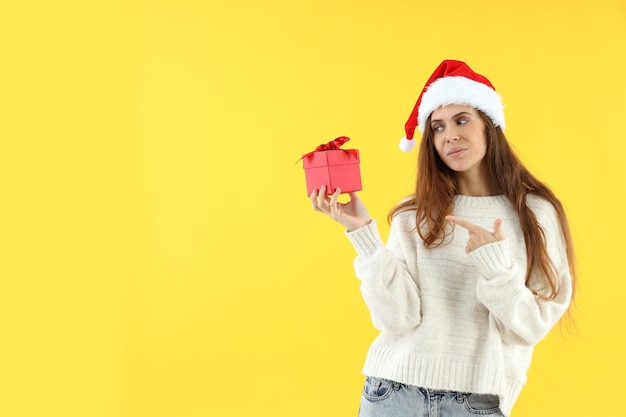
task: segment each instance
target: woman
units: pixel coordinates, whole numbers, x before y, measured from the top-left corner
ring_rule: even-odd
[[[508,416],[525,382],[534,347],[561,318],[571,302],[574,277],[574,259],[570,232],[562,205],[550,190],[526,169],[512,151],[504,135],[504,115],[500,97],[487,78],[472,71],[464,62],[445,60],[435,71],[426,84],[405,127],[407,135],[401,142],[401,149],[408,151],[414,146],[413,134],[417,126],[423,134],[418,157],[416,192],[390,211],[391,226],[387,245],[382,243],[377,226],[356,193],[350,193],[350,202],[338,203],[339,189],[329,198],[324,187],[310,195],[314,210],[327,214],[343,225],[358,254],[354,264],[363,297],[370,311],[373,323],[380,333],[370,348],[364,368],[366,379],[360,406],[359,416],[466,416],[477,415]]]

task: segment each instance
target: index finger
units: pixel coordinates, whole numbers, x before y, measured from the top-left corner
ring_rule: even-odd
[[[474,230],[480,227],[475,224],[464,219],[454,216],[449,215],[445,217],[446,220],[454,224],[464,228],[468,230]]]
[[[337,206],[337,202],[341,191],[338,187],[332,195],[329,203],[329,207],[332,209],[336,209]]]

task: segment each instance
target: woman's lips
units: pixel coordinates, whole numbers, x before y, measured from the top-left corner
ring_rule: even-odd
[[[461,154],[468,149],[463,147],[458,147],[451,149],[447,154],[447,156],[457,156]]]

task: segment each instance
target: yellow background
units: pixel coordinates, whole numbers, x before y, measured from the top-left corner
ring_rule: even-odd
[[[352,269],[353,250],[339,225],[310,210],[299,157],[321,143],[346,134],[361,152],[364,189],[361,196],[387,236],[386,211],[413,188],[416,152],[405,155],[396,148],[406,120],[425,80],[443,58],[461,59],[489,77],[505,100],[508,137],[531,170],[553,187],[568,209],[578,252],[581,285],[575,315],[580,332],[573,336],[555,329],[537,348],[527,383],[512,416],[598,416],[623,411],[626,340],[624,336],[625,281],[623,199],[625,188],[626,5],[623,0],[583,2],[532,0],[513,5],[500,1],[227,0],[32,1],[2,0],[0,7],[0,175],[2,205],[0,220],[0,416],[151,416],[356,416],[363,377],[359,373],[369,344],[375,336]]]

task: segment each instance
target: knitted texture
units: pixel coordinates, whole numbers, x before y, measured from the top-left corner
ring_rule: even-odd
[[[560,291],[555,300],[543,301],[525,286],[526,260],[525,244],[517,215],[507,198],[502,196],[482,197],[455,196],[453,214],[492,231],[494,220],[500,218],[507,239],[480,247],[468,255],[464,250],[469,236],[467,230],[457,226],[444,246],[426,249],[415,228],[415,210],[396,215],[392,223],[387,244],[383,244],[375,222],[346,234],[359,254],[354,262],[355,272],[361,283],[362,295],[370,311],[373,325],[381,332],[369,349],[363,371],[367,375],[431,389],[499,395],[501,412],[508,416],[525,382],[534,347],[558,321],[568,307],[571,296],[571,282],[563,238],[555,210],[549,202],[532,196],[528,197],[528,206],[535,214],[546,236],[548,251],[560,281]],[[532,276],[533,290],[539,294],[546,292],[537,276]]]

